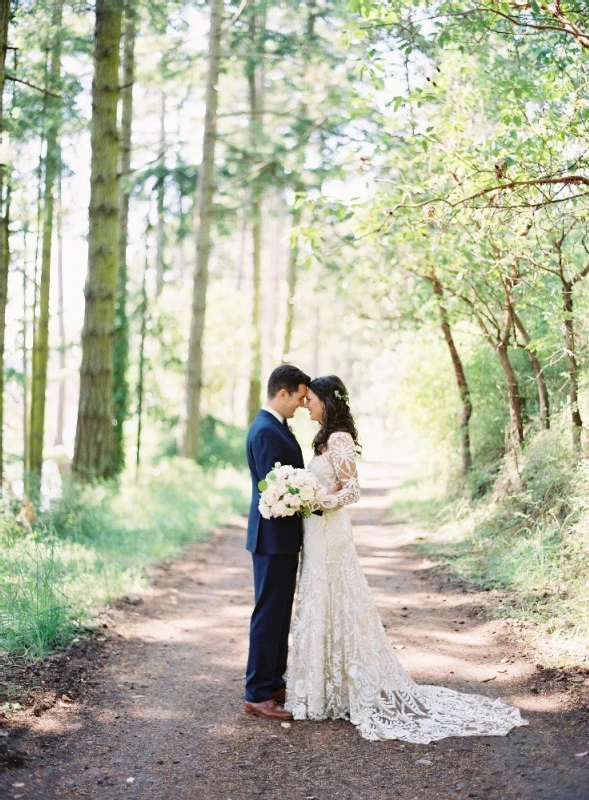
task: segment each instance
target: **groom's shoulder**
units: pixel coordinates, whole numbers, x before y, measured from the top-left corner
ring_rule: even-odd
[[[276,427],[273,423],[270,415],[261,411],[260,411],[249,427],[247,437],[250,440],[257,438],[261,435],[277,435]]]

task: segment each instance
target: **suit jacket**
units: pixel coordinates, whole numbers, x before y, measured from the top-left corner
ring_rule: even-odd
[[[253,553],[277,555],[297,554],[302,544],[302,518],[298,516],[281,518],[263,519],[258,508],[260,493],[258,482],[264,479],[277,462],[299,468],[304,468],[302,451],[294,435],[270,413],[261,409],[248,431],[246,443],[247,456],[252,482],[252,496],[248,520],[246,549]]]

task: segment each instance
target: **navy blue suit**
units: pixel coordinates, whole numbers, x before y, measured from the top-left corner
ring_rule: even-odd
[[[250,645],[246,678],[246,700],[253,702],[261,702],[270,699],[273,691],[283,687],[287,661],[288,640],[298,564],[299,552],[302,542],[302,519],[297,516],[265,520],[258,510],[260,494],[258,482],[264,479],[276,462],[303,468],[304,463],[300,446],[288,428],[269,412],[261,410],[249,429],[246,444],[247,455],[252,481],[252,499],[249,513],[246,549],[252,553],[255,595],[255,603],[250,626]]]

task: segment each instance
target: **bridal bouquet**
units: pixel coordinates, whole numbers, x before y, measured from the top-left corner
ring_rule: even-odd
[[[257,483],[261,493],[259,508],[261,514],[265,519],[298,515],[307,517],[311,515],[314,503],[320,487],[316,477],[312,472],[276,462],[273,469],[269,472],[265,479]]]

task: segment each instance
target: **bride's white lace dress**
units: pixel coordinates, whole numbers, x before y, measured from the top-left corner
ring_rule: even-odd
[[[360,565],[353,541],[351,524],[344,506],[357,501],[360,495],[354,443],[350,434],[338,432],[331,435],[326,452],[312,459],[308,467],[326,488],[342,487],[326,501],[333,509],[305,520],[303,552],[292,629],[292,637],[287,674],[287,709],[299,720],[349,719],[367,740],[400,739],[408,742],[425,743],[452,736],[505,735],[514,727],[527,724],[517,709],[484,696],[462,693],[438,686],[417,685],[402,668],[387,637]]]

